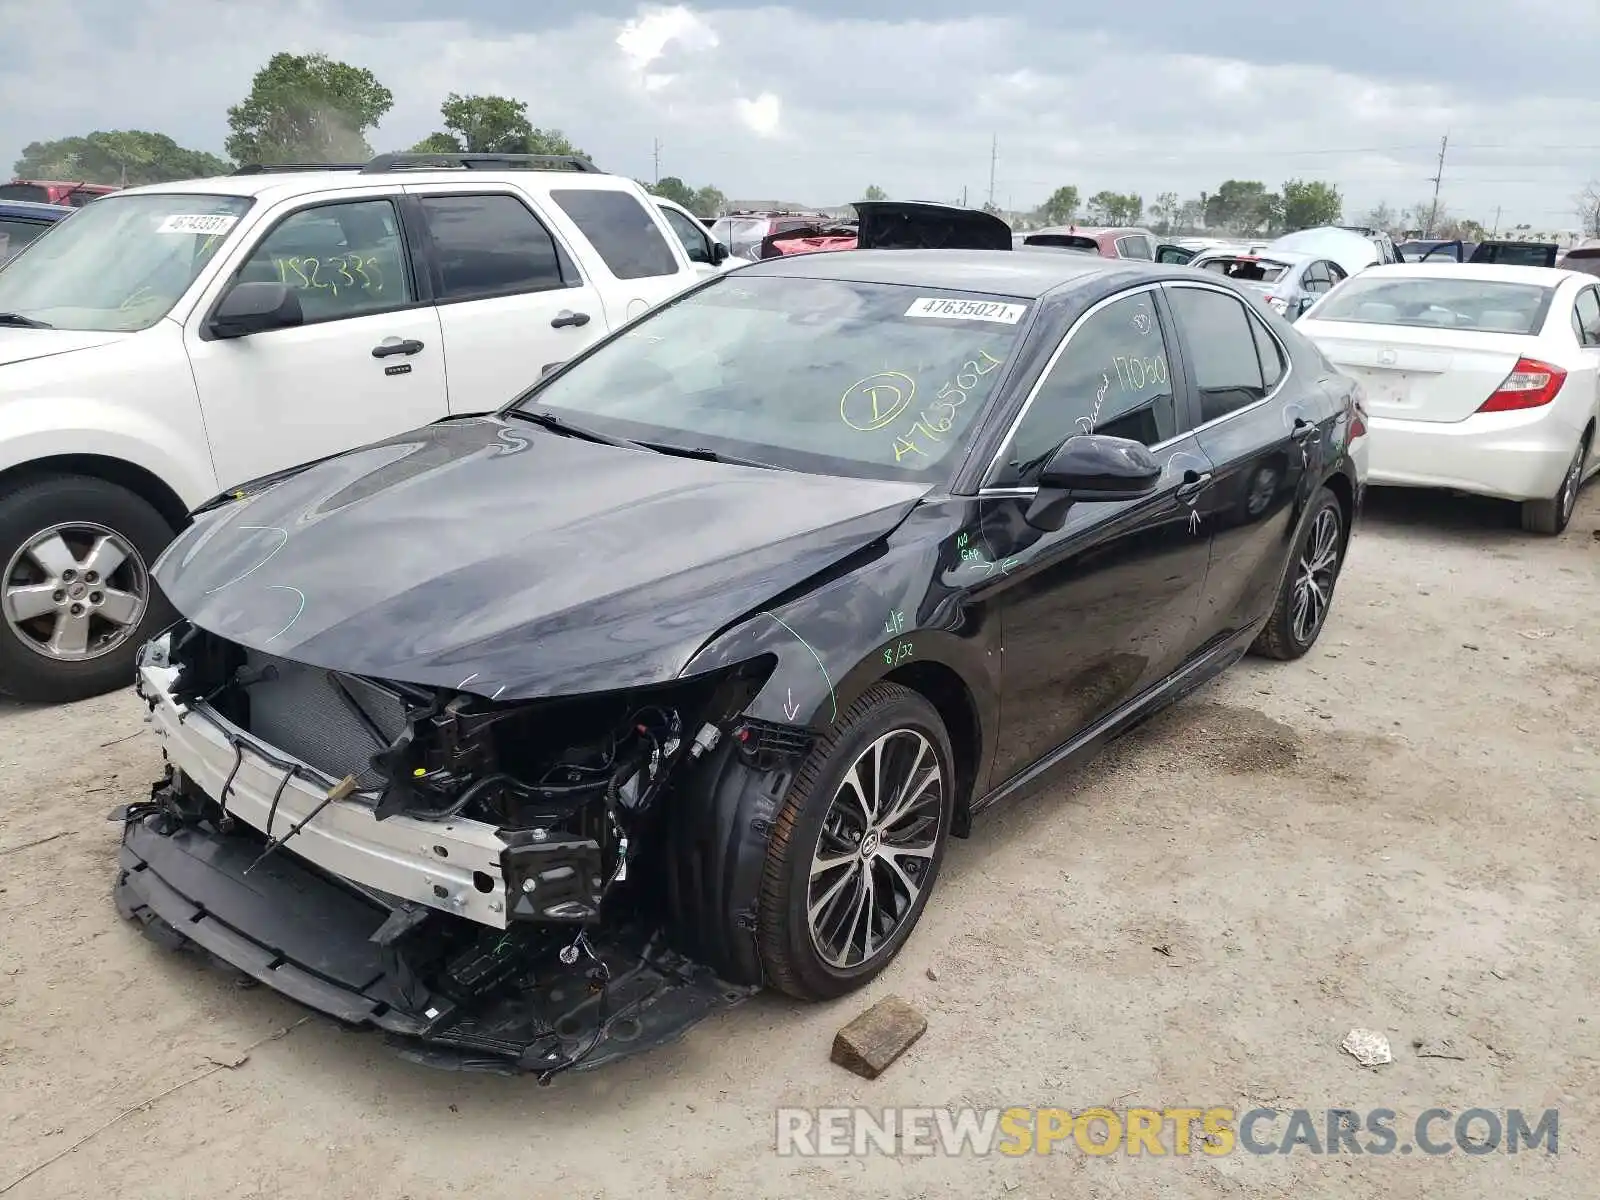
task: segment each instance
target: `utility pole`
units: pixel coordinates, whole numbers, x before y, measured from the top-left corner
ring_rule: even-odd
[[[1431,236],[1437,215],[1439,191],[1442,179],[1445,157],[1448,141],[1448,133],[1441,140],[1441,147],[1435,176],[1429,177],[1434,185],[1433,197],[1426,228],[1423,233],[1424,238]]]
[[[968,190],[966,184],[963,187],[961,202],[961,207],[965,208],[968,204]]]
[[[988,206],[992,209],[994,205],[995,187],[995,176],[998,150],[997,145],[997,134],[992,136],[991,159],[991,165],[988,194]]]
[[[654,183],[658,185],[660,180],[660,162],[661,144],[658,138],[653,141]]]
[[[1493,230],[1491,232],[1492,238],[1497,236],[1499,222],[1501,218],[1502,206],[1497,206]]]

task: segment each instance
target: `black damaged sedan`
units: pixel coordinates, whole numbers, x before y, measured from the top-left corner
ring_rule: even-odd
[[[1284,660],[1305,654],[1323,629],[1364,487],[1365,439],[1359,391],[1292,328],[1210,275],[1134,262],[1012,251],[868,250],[773,260],[720,276],[605,339],[498,413],[451,419],[240,488],[203,507],[155,570],[182,620],[142,650],[137,679],[169,762],[149,801],[124,809],[118,906],[159,940],[201,950],[343,1022],[386,1029],[407,1055],[443,1066],[552,1074],[654,1046],[764,984],[812,1000],[859,988],[898,954],[933,892],[947,845],[981,810],[1032,787],[1254,650]]]

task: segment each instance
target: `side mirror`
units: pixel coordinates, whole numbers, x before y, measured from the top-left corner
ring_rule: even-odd
[[[1026,521],[1038,529],[1060,529],[1073,502],[1112,502],[1139,499],[1153,492],[1162,477],[1162,465],[1141,442],[1102,434],[1083,434],[1068,438],[1056,451],[1039,476],[1038,493],[1026,514]]]
[[[713,241],[711,245],[710,258],[712,266],[719,266],[729,258],[729,248],[720,241]]]
[[[1303,295],[1298,302],[1295,311],[1295,316],[1297,317],[1303,314],[1316,304],[1320,298],[1319,294]]]
[[[209,324],[210,331],[216,338],[237,338],[274,329],[297,326],[303,323],[303,313],[297,292],[280,282],[242,282],[234,285],[220,303]]]

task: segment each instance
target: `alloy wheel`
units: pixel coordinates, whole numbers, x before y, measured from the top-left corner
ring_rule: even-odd
[[[0,614],[23,645],[46,657],[67,662],[95,659],[119,647],[137,629],[149,603],[150,579],[143,558],[126,538],[102,526],[84,521],[51,526],[26,539],[0,575]]]
[[[938,756],[928,739],[914,729],[900,728],[883,734],[864,749],[847,772],[824,817],[810,870],[807,897],[808,924],[813,945],[823,960],[838,970],[863,966],[886,948],[909,918],[928,880],[943,831],[945,782]]]
[[[1340,516],[1334,507],[1325,507],[1318,512],[1306,537],[1297,566],[1290,620],[1292,634],[1301,645],[1310,644],[1328,613],[1339,564],[1340,548]]]

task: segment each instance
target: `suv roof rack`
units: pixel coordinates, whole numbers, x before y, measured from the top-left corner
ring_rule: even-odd
[[[232,174],[236,176],[336,170],[351,171],[361,171],[365,164],[355,163],[298,163],[268,164],[252,163],[239,166]]]
[[[519,154],[509,153],[407,152],[378,155],[358,169],[362,174],[374,174],[406,169],[503,169],[560,170],[584,173],[604,173],[588,159],[576,155]]]

